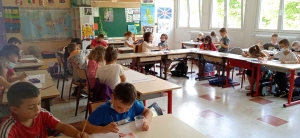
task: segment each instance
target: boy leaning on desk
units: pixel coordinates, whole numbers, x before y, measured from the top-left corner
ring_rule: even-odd
[[[142,128],[143,131],[147,131],[151,122],[153,114],[149,109],[145,107],[136,99],[137,95],[137,91],[133,85],[129,83],[120,83],[115,87],[114,92],[110,101],[108,101],[96,109],[88,118],[84,131],[91,134],[94,133],[118,133],[118,126],[134,121],[134,117],[139,115],[143,115],[145,117],[144,122]],[[82,121],[84,122],[80,125],[80,129],[83,129],[86,121]]]

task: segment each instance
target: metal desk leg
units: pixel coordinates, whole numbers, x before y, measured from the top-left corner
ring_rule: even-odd
[[[300,100],[293,102],[292,101],[292,97],[294,85],[295,74],[295,70],[290,70],[291,74],[289,75],[291,75],[290,80],[290,84],[288,98],[288,103],[284,104],[283,103],[283,107],[286,107],[291,106],[297,104],[299,104],[300,102]]]
[[[172,90],[170,91],[168,91],[168,114],[172,114]]]
[[[260,73],[261,71],[260,72],[261,64],[257,64],[257,72],[256,76],[257,74],[256,79],[256,89],[255,87],[256,92],[250,96],[254,97],[259,96],[260,96],[259,87],[260,74],[262,73]],[[254,75],[252,75],[253,79],[252,80],[254,79]],[[255,70],[255,66],[253,69]],[[254,74],[253,72],[252,74]]]
[[[51,112],[50,107],[50,100],[52,99],[45,99],[41,100],[45,103],[44,104],[45,107],[44,107],[47,111]]]

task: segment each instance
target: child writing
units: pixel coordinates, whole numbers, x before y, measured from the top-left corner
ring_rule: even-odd
[[[90,83],[90,89],[93,91],[94,86],[96,78],[95,78],[98,67],[101,67],[105,65],[104,57],[105,51],[106,50],[102,47],[96,47],[95,49],[91,50],[90,54],[88,56],[89,61],[88,62],[87,69],[87,73]]]
[[[8,103],[12,112],[12,114],[4,119],[0,125],[1,129],[0,134],[2,138],[14,138],[18,137],[27,138],[44,138],[48,137],[47,128],[55,130],[61,132],[65,135],[77,138],[88,138],[88,135],[77,130],[72,126],[59,121],[58,119],[53,116],[46,110],[41,108],[41,95],[39,89],[30,83],[26,82],[18,82],[10,87],[7,94]]]
[[[78,67],[82,69],[86,67],[85,61],[85,57],[80,53],[80,50],[77,50],[77,48],[76,44],[72,43],[68,45],[68,51],[70,54],[70,55],[67,59],[67,70],[72,74],[73,74],[72,76],[74,81],[79,81],[79,78],[77,72],[73,72],[73,68],[77,68],[72,66],[74,62],[77,66]],[[78,87],[79,86],[75,87],[74,92],[73,91],[72,96],[77,97]],[[81,97],[87,97],[87,95],[83,93],[81,93]]]
[[[168,44],[167,43],[168,35],[166,34],[162,34],[160,38],[161,41],[158,45],[160,51],[169,50],[170,50],[170,48]],[[169,59],[162,58],[162,60],[168,70],[169,73],[170,71],[170,69],[169,68],[172,62],[172,60],[167,60]]]
[[[91,45],[90,43],[90,48],[93,49],[98,46],[100,46],[107,47],[108,45],[104,40],[104,35],[103,34],[99,34],[96,39],[92,40]]]
[[[202,50],[217,51],[217,49],[212,41],[211,37],[210,36],[206,36],[204,39],[204,43],[201,44],[199,48]],[[197,67],[200,68],[200,72],[198,74],[199,76],[203,76],[203,68],[204,66],[201,62],[200,66],[198,61],[197,61],[195,62],[194,62]],[[204,59],[200,59],[198,60],[202,60]]]
[[[279,47],[277,42],[278,40],[278,34],[273,34],[271,38],[271,42],[267,43],[266,42],[263,46],[261,43],[262,42],[260,38],[258,41],[258,45],[262,48],[266,50],[273,50],[274,49],[279,50]]]
[[[125,39],[126,37],[124,44],[124,46],[131,47],[135,46],[134,45],[134,41],[132,40],[133,34],[132,32],[128,31],[124,33]]]
[[[267,56],[268,55],[264,54],[258,45],[253,45],[255,46],[250,47],[248,51],[249,52],[244,52],[243,51],[242,56],[245,57],[257,58],[258,60],[262,60],[262,58],[266,58]],[[247,70],[246,72],[249,83],[251,83],[253,78],[252,79],[253,74],[252,76],[252,70]],[[250,90],[250,86],[246,86],[245,88],[246,90]],[[256,68],[254,71],[254,77],[256,77],[257,71],[256,73]],[[261,72],[263,72],[262,68],[261,67]]]
[[[227,29],[225,28],[221,28],[219,31],[220,34],[222,38],[221,37],[220,43],[219,43],[221,47],[218,51],[221,52],[227,53],[229,48],[230,40],[227,34]]]
[[[86,126],[85,132],[90,133],[116,133],[119,131],[118,126],[130,122],[134,121],[134,117],[139,115],[143,115],[145,117],[144,122],[142,126],[142,131],[147,131],[151,122],[153,114],[152,113],[149,109],[143,106],[140,102],[136,100],[137,94],[137,92],[135,88],[132,84],[128,83],[121,83],[116,86],[116,87],[112,96],[112,99],[99,107],[89,116]],[[84,125],[84,121],[80,127],[82,129]]]
[[[218,36],[216,35],[215,31],[212,31],[211,34],[212,42],[215,43],[219,43],[219,41],[220,41]]]
[[[120,82],[124,82],[126,81],[126,77],[124,73],[124,70],[121,65],[117,64],[116,64],[118,56],[118,52],[112,47],[108,47],[105,52],[105,57],[106,65],[103,66],[97,69],[96,75],[96,79],[97,77],[101,83],[104,83],[108,85],[112,90],[115,89],[116,85],[120,83]]]
[[[292,52],[299,53],[300,51],[300,42],[298,41],[294,41],[292,44]]]
[[[282,64],[297,64],[299,63],[298,59],[294,53],[290,51],[289,47],[290,45],[289,41],[286,39],[281,39],[283,40],[279,41],[279,46],[280,50],[275,56],[271,56],[269,59],[277,58]],[[288,83],[286,77],[287,74],[282,72],[279,72],[277,71],[274,77],[274,81],[277,85],[279,88],[279,93],[275,94],[275,96],[283,96],[287,95],[287,91]]]
[[[146,32],[143,36],[144,42],[142,44],[142,52],[151,52],[152,49],[155,49],[154,45],[152,44],[153,38],[153,34],[150,32]],[[151,67],[155,65],[153,64],[148,64],[150,65],[145,65],[145,70],[146,74],[149,74],[150,70]]]
[[[204,40],[204,34],[201,32],[199,32],[198,35],[197,40],[194,41],[196,42],[203,42]]]

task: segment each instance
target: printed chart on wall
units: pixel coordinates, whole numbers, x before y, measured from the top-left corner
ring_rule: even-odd
[[[155,20],[154,21],[155,15],[155,8],[154,4],[141,4],[141,25],[144,26],[154,26]]]
[[[86,7],[82,8],[79,8],[83,11],[80,12],[81,14],[80,22],[82,30],[82,39],[90,38],[94,36],[94,23],[93,18],[94,18],[93,14],[94,9],[90,7]]]
[[[4,10],[5,24],[6,33],[20,33],[20,25],[19,12],[19,8],[17,7],[3,7]]]
[[[70,11],[69,9],[47,8],[29,8],[21,7],[20,10],[20,15],[21,25],[26,27],[21,27],[23,39],[25,42],[42,41],[58,41],[72,38],[72,22],[71,18]]]
[[[158,26],[158,33],[168,33],[171,28],[172,20],[172,8],[166,7],[161,7],[157,8],[157,16],[158,22],[157,20]]]
[[[139,23],[140,19],[140,8],[125,8],[125,10],[126,22],[130,22]]]
[[[104,14],[103,18],[104,16],[104,21],[107,22],[113,22],[114,21],[114,17],[113,8],[104,8],[103,10]]]

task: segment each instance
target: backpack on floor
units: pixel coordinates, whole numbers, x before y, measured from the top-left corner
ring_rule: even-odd
[[[225,85],[226,83],[226,76],[217,78],[209,80],[208,80],[210,85],[219,86],[219,87]],[[228,78],[228,83],[231,84],[232,84],[232,79],[230,78]]]
[[[206,63],[204,69],[204,75],[205,77],[210,76],[214,76],[215,75],[214,71],[214,67],[213,64],[209,63]]]
[[[188,68],[183,61],[180,61],[175,68],[175,70],[173,71],[171,71],[172,76],[181,77],[185,77],[187,73]]]
[[[296,101],[300,100],[300,88],[294,88],[292,97],[292,101]]]
[[[271,87],[271,91],[270,89],[271,81],[268,79],[262,79],[261,81],[260,79],[259,87],[259,91],[262,96],[266,96],[271,94],[275,92],[276,86],[277,85],[273,82],[272,86]],[[256,81],[253,86],[253,92],[255,92],[256,88]]]

